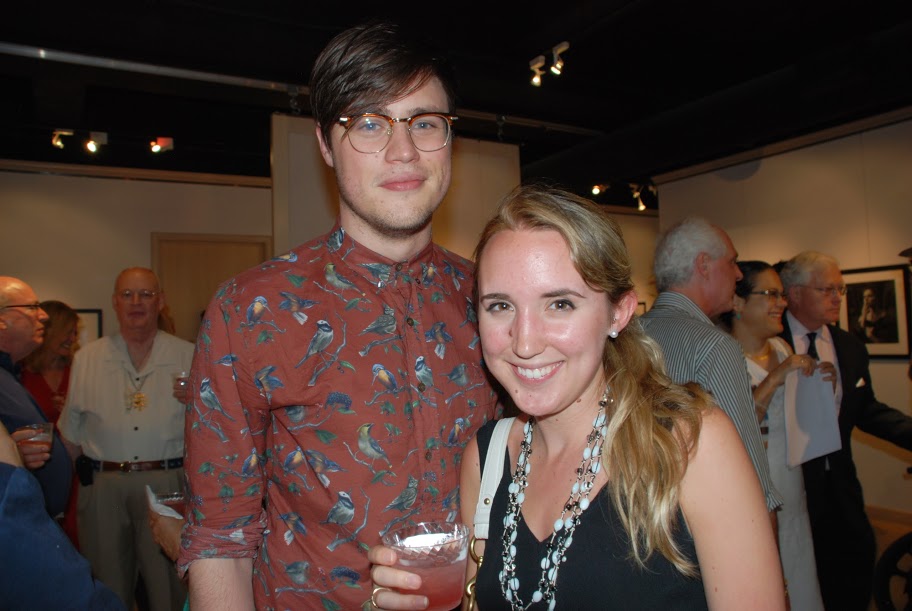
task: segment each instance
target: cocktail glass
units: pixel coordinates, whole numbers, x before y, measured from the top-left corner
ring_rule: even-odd
[[[410,590],[401,592],[405,594],[421,594],[427,596],[429,601],[428,611],[450,611],[460,606],[465,578],[469,533],[465,524],[431,521],[405,526],[382,537],[383,544],[395,550],[398,557],[398,564],[402,569],[421,576],[422,586],[419,591]]]
[[[53,423],[47,422],[30,424],[20,427],[16,430],[34,430],[38,433],[30,438],[22,440],[18,443],[26,445],[44,446],[49,453],[53,442],[53,435],[54,427]]]
[[[172,372],[171,376],[173,385],[176,385],[180,387],[184,387],[188,385],[189,381],[189,372],[181,370],[181,371]]]
[[[170,507],[182,516],[185,516],[186,502],[186,495],[182,492],[169,492],[171,493],[155,494],[155,501],[163,505]]]

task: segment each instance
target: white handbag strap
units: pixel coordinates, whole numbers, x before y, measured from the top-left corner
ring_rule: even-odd
[[[501,419],[495,426],[486,456],[474,521],[474,535],[476,539],[487,539],[490,513],[495,493],[503,473],[504,453],[514,417]]]

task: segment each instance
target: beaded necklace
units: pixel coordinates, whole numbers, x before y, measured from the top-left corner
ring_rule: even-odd
[[[599,409],[592,426],[577,474],[577,478],[559,518],[554,523],[553,532],[549,540],[545,554],[541,561],[542,573],[530,603],[525,604],[518,595],[520,585],[515,563],[516,551],[515,543],[517,526],[522,519],[521,510],[525,497],[524,491],[528,483],[527,479],[531,469],[529,460],[535,422],[531,417],[524,425],[525,436],[521,444],[517,465],[508,489],[509,494],[507,511],[504,521],[502,561],[503,569],[499,575],[502,592],[514,611],[524,611],[540,601],[547,602],[549,611],[554,611],[556,604],[556,584],[559,566],[566,560],[566,552],[572,543],[574,532],[580,521],[581,515],[590,505],[589,497],[594,485],[595,478],[601,468],[600,456],[604,439],[607,434],[606,407],[614,399],[610,397],[610,388],[607,387],[599,403]]]

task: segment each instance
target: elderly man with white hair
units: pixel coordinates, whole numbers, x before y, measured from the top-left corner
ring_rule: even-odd
[[[701,218],[691,217],[676,224],[663,233],[657,245],[654,261],[654,273],[659,294],[651,310],[642,317],[641,321],[648,335],[658,342],[662,349],[668,374],[675,383],[697,382],[710,391],[721,408],[730,416],[750,456],[765,494],[768,509],[772,513],[783,503],[771,480],[769,466],[756,417],[747,365],[740,347],[736,340],[713,324],[712,319],[732,309],[736,283],[742,276],[737,263],[737,253],[731,240],[725,231]],[[775,525],[775,514],[771,513],[771,519]]]
[[[166,303],[158,278],[150,268],[135,267],[124,269],[115,280],[112,302],[120,332],[98,339],[79,349],[74,358],[67,402],[59,421],[62,435],[81,448],[78,522],[81,552],[90,560],[94,573],[132,608],[138,578],[141,574],[148,595],[150,611],[168,611],[182,606],[187,594],[171,563],[153,539],[148,516],[147,486],[155,493],[179,492],[183,485],[184,417],[189,395],[172,377],[190,369],[194,345],[158,329],[158,318]]]
[[[48,319],[47,314],[40,308],[38,299],[33,289],[20,279],[8,276],[0,276],[0,421],[11,432],[11,436],[17,443],[22,462],[37,478],[43,491],[46,509],[53,518],[64,511],[69,494],[72,475],[72,466],[66,450],[59,436],[55,432],[49,452],[45,445],[25,443],[38,432],[34,430],[16,430],[27,425],[48,422],[38,405],[19,380],[18,362],[38,348],[44,342],[44,324]]]
[[[783,318],[783,337],[798,354],[808,354],[821,361],[835,363],[837,372],[835,398],[841,441],[841,449],[802,464],[820,586],[825,608],[863,611],[868,608],[871,595],[876,546],[874,533],[866,515],[862,489],[852,457],[851,433],[856,428],[912,451],[912,418],[878,401],[874,393],[866,346],[860,339],[836,326],[846,288],[837,260],[830,255],[806,250],[790,259],[779,273],[788,298],[788,308]],[[834,409],[834,402],[828,402],[819,409]]]

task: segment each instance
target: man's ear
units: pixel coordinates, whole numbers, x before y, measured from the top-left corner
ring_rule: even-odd
[[[323,132],[320,127],[320,125],[316,125],[315,129],[321,154],[326,164],[330,167],[334,167],[334,163],[331,149],[326,142],[324,138]]]
[[[798,289],[799,287],[795,286],[791,286],[786,292],[786,300],[789,305],[796,304],[800,303],[801,299],[800,298]]]
[[[694,273],[699,274],[700,276],[705,278],[709,276],[709,267],[712,259],[708,253],[700,252],[695,259],[694,266]]]

